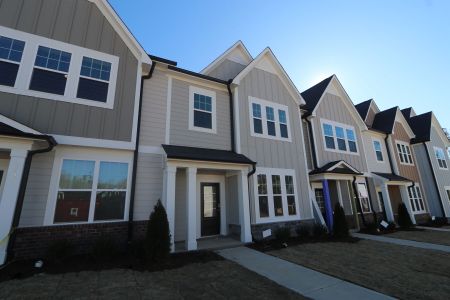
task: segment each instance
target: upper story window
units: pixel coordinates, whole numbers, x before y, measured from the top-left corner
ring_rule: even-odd
[[[407,143],[398,141],[396,143],[398,155],[400,160],[400,163],[406,165],[414,165],[413,161],[410,147]]]
[[[442,148],[434,147],[435,152],[435,156],[438,162],[439,168],[447,170],[448,168],[446,159],[444,150]]]
[[[5,86],[14,87],[22,58],[25,45],[24,41],[14,39],[4,36],[0,36],[0,84]]]
[[[382,149],[381,142],[378,140],[374,140],[373,143],[374,148],[376,156],[378,162],[383,162],[384,160]]]
[[[290,130],[288,114],[288,108],[287,106],[259,99],[253,97],[249,97],[250,121],[250,130],[252,136],[261,137],[271,139],[291,141],[290,134]]]
[[[35,97],[112,109],[114,105],[115,92],[119,59],[118,57],[69,44],[0,26],[0,91]]]
[[[190,92],[189,101],[190,105],[189,112],[189,129],[194,130],[211,133],[216,133],[216,93],[212,91],[199,88],[198,87],[190,86]]]
[[[331,121],[323,120],[322,123],[322,128],[325,147],[326,151],[332,151],[351,154],[358,154],[358,149],[355,131],[353,127],[347,125],[336,123]]]

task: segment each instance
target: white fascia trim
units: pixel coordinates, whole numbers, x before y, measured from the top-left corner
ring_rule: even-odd
[[[338,167],[343,165],[344,166],[348,168],[357,173],[361,172],[358,170],[357,170],[346,162],[342,160],[335,165],[328,169],[327,171],[332,171]]]
[[[246,67],[234,78],[232,83],[239,85],[241,80],[258,64],[260,60],[261,60],[267,55],[272,61],[278,69],[278,75],[286,89],[287,89],[292,98],[297,105],[302,105],[307,104],[303,98],[295,85],[269,47],[267,47]]]
[[[442,141],[446,147],[450,147],[450,141],[443,131],[442,127],[436,117],[432,111],[432,125],[438,133]]]
[[[55,139],[59,145],[63,145],[80,146],[96,148],[116,149],[121,150],[135,150],[135,143],[131,142],[111,140],[100,139],[79,137],[72,136],[58,135],[52,135]]]
[[[247,64],[251,62],[253,58],[241,40],[239,40],[222,54],[202,70],[199,72],[202,74],[206,74],[208,73],[224,60],[225,60],[230,53],[235,49],[237,48],[241,48],[243,52],[247,57],[248,61]]]
[[[0,115],[0,122],[1,122],[12,127],[24,132],[32,134],[42,135],[43,134],[33,129],[11,119],[1,114]]]
[[[242,171],[249,171],[249,164],[241,164],[231,163],[219,162],[203,161],[199,161],[180,159],[172,159],[168,158],[166,162],[167,167],[171,167],[178,168],[176,167],[184,168],[193,167],[198,168],[215,170]]]
[[[196,86],[189,86],[189,130],[202,132],[206,133],[217,134],[217,117],[216,92],[211,90],[204,89]],[[195,93],[210,97],[211,97],[211,101],[212,111],[207,113],[211,113],[212,123],[212,128],[210,129],[208,128],[198,127],[194,125],[194,95]]]
[[[152,64],[152,61],[144,49],[133,35],[114,9],[107,0],[87,0],[95,4],[96,4],[99,9],[115,30],[118,35],[123,39],[133,54],[143,65],[144,73],[148,73]]]

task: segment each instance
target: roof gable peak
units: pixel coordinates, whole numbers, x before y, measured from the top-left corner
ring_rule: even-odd
[[[253,58],[241,40],[239,40],[220,55],[200,72],[202,74],[207,75],[223,62],[226,58],[230,60],[243,65],[248,65],[253,59]]]

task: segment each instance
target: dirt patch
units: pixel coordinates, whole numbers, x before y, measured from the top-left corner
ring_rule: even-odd
[[[311,243],[269,252],[270,254],[321,272],[334,276],[397,298],[406,299],[448,299],[450,292],[450,254],[436,251],[418,249],[372,241],[362,240],[356,243]]]
[[[141,272],[128,269],[118,269],[102,271],[87,271],[55,275],[47,274],[39,274],[23,280],[14,280],[0,283],[0,299],[58,298],[88,298],[121,299],[125,298],[138,299],[269,299],[305,299],[299,295],[269,280],[243,268],[230,261],[221,260],[190,264],[176,269],[152,272]]]
[[[386,235],[386,237],[389,237],[401,239],[410,240],[429,243],[444,245],[450,246],[450,232],[437,231],[431,230],[422,230],[420,231],[400,231]]]

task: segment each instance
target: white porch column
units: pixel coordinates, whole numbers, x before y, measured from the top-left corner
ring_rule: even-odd
[[[4,264],[6,259],[6,252],[9,238],[8,236],[10,232],[12,224],[17,201],[18,195],[26,158],[28,151],[26,150],[11,150],[9,165],[5,180],[3,193],[0,200],[0,265]]]
[[[382,199],[384,203],[384,207],[386,212],[387,221],[392,222],[394,222],[394,216],[393,212],[390,198],[387,184],[381,184],[381,190],[383,199]]]
[[[409,213],[410,217],[411,220],[414,225],[416,224],[415,216],[412,210],[410,199],[409,200],[408,187],[406,186],[400,186],[400,191],[403,203],[404,203]]]
[[[170,232],[171,236],[171,251],[174,252],[175,250],[174,236],[175,234],[175,195],[176,173],[176,167],[172,166],[166,166],[164,173],[164,178],[165,180],[164,185],[165,191],[163,194],[165,199],[163,201],[166,211],[168,219]]]
[[[248,191],[248,181],[247,172],[241,170],[238,174],[238,183],[239,205],[239,216],[241,231],[241,241],[247,243],[252,241],[250,218],[249,194]]]
[[[186,200],[186,219],[187,223],[186,230],[187,228],[186,242],[186,250],[197,250],[197,200],[197,191],[196,187],[197,181],[197,168],[193,167],[188,167],[186,171]]]

